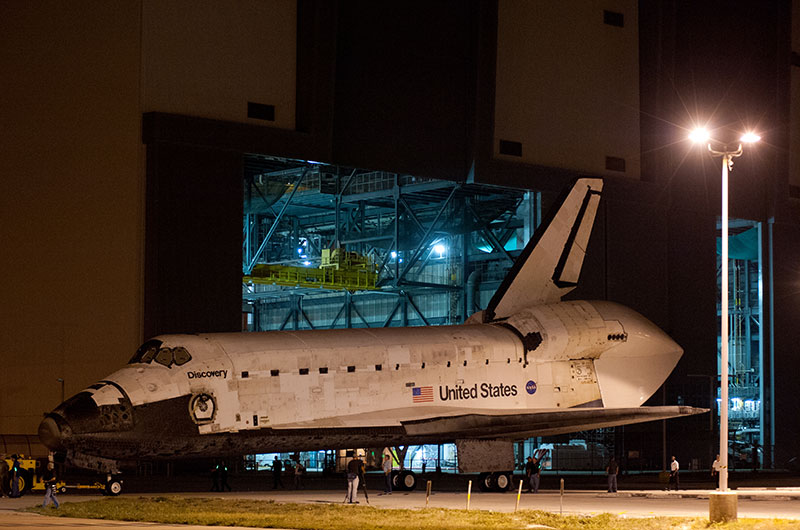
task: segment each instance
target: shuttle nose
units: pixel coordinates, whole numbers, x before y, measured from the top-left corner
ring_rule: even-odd
[[[97,431],[97,427],[100,417],[100,410],[88,392],[81,392],[67,400],[46,416],[39,426],[38,433],[43,444],[52,450],[63,450],[73,433],[81,433]]]
[[[51,414],[46,417],[40,424],[38,430],[39,439],[46,447],[52,451],[59,451],[64,449],[62,438],[64,432],[59,424],[59,421]],[[63,423],[63,418],[60,422]]]
[[[74,442],[77,435],[106,432],[116,432],[128,430],[133,427],[133,412],[129,400],[113,387],[112,399],[108,399],[109,392],[99,394],[95,389],[81,392],[70,398],[59,406],[42,421],[38,430],[40,439],[44,445],[53,450],[61,450],[67,448]],[[108,385],[99,387],[100,392]]]

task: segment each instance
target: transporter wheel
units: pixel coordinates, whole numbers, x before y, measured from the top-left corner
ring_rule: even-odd
[[[118,496],[122,491],[122,482],[117,479],[110,479],[106,484],[104,492],[108,495],[113,496]]]
[[[506,492],[509,488],[511,484],[510,472],[496,472],[492,474],[492,480],[494,483],[494,491],[501,492]]]
[[[67,488],[66,486],[62,486],[57,490],[59,494],[64,494],[67,492]]]
[[[21,496],[28,493],[31,489],[33,483],[32,478],[32,473],[26,469],[22,469],[19,474],[19,481],[18,483],[20,495]]]
[[[401,488],[400,475],[400,471],[398,470],[392,470],[391,474],[391,478],[392,488],[395,490],[400,490]]]
[[[399,489],[405,491],[412,491],[415,489],[417,481],[416,475],[414,472],[407,470],[402,470],[399,474],[398,480],[399,484]]]
[[[479,474],[478,483],[478,487],[480,491],[484,492],[488,492],[493,490],[495,486],[495,479],[494,474],[486,472]]]

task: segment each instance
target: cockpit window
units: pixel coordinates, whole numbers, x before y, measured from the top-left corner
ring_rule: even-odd
[[[144,343],[137,351],[133,358],[129,362],[129,364],[135,364],[139,363],[148,364],[155,360],[155,362],[169,368],[173,365],[180,366],[189,362],[192,358],[187,349],[181,345],[174,348],[162,347],[162,341],[153,339]]]
[[[155,361],[159,364],[168,367],[173,363],[173,357],[172,350],[168,348],[161,348],[158,352],[155,357]]]
[[[129,364],[142,363],[150,363],[162,344],[162,341],[158,340],[149,340],[140,346],[129,362]]]
[[[187,350],[183,347],[180,346],[173,349],[174,365],[181,366],[190,360],[191,356]]]

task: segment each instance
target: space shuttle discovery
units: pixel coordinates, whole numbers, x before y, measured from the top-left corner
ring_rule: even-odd
[[[576,181],[559,206],[525,248],[485,310],[471,316],[463,325],[448,326],[164,335],[146,341],[124,367],[72,397],[45,416],[38,430],[41,441],[53,451],[65,451],[74,464],[112,472],[119,460],[226,456],[258,453],[456,442],[461,471],[482,471],[490,482],[501,488],[513,467],[513,440],[692,415],[706,410],[681,406],[640,406],[665,382],[684,350],[650,321],[629,308],[608,301],[560,301],[577,284],[602,191],[601,179],[583,178]],[[414,473],[404,472],[403,483],[413,487]]]

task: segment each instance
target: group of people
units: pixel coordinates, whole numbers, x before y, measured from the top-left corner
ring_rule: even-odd
[[[10,481],[11,490],[8,497],[15,498],[20,496],[19,482],[21,467],[18,457],[15,453],[12,457],[12,463],[9,467],[4,458],[0,458],[0,484],[5,484]],[[3,496],[2,488],[0,488],[0,497]]]
[[[534,456],[529,456],[525,465],[525,472],[527,480],[527,486],[526,493],[538,493],[540,481],[541,469],[541,459],[544,453],[540,453],[541,449],[534,452]]]
[[[282,480],[283,467],[283,463],[278,456],[275,456],[272,464],[273,484],[273,489],[277,489],[279,486],[282,490],[284,487]],[[293,481],[294,489],[305,489],[303,480],[306,470],[299,458],[294,464],[293,473]]]
[[[23,477],[23,470],[20,458],[16,453],[11,456],[11,466],[7,465],[4,459],[0,458],[0,483],[10,482],[10,491],[8,496],[11,498],[16,498],[21,496],[20,482]],[[44,486],[44,498],[42,506],[45,507],[50,503],[54,504],[55,509],[59,507],[59,502],[56,495],[57,491],[57,476],[54,463],[50,460],[41,476]],[[2,488],[0,488],[0,497],[3,496]]]
[[[228,469],[224,460],[220,460],[211,470],[212,484],[211,491],[224,491],[226,489],[231,492],[231,488],[227,481],[228,477]]]
[[[354,458],[347,464],[346,472],[347,482],[347,491],[344,503],[358,504],[357,497],[357,493],[359,484],[363,484],[364,476],[365,466],[359,455],[356,454]],[[383,453],[382,470],[384,478],[384,491],[378,495],[392,495],[392,473],[393,467],[391,454]]]
[[[364,463],[359,455],[355,455],[347,464],[346,469],[347,484],[346,503],[357,504],[357,493],[359,485],[364,483]],[[525,465],[526,483],[526,493],[538,493],[540,485],[542,462],[548,451],[547,449],[537,449],[532,456],[528,457]],[[228,469],[223,460],[212,469],[212,491],[232,491],[227,482]],[[608,493],[617,493],[617,476],[621,468],[613,455],[611,456],[605,470],[607,475]],[[385,483],[382,495],[392,495],[392,475],[393,467],[391,455],[387,453],[383,454],[382,468]],[[680,465],[676,457],[672,455],[670,464],[668,489],[678,490],[680,486]],[[273,489],[283,488],[282,476],[284,465],[278,456],[275,456],[272,465]],[[306,470],[300,461],[296,461],[293,472],[295,489],[304,489],[303,478]],[[12,496],[19,496],[16,478],[19,471],[17,459],[11,469],[12,485]],[[721,465],[718,454],[711,468],[711,477],[717,477]],[[58,506],[54,488],[46,488],[45,505],[50,498]],[[51,474],[49,479],[55,484],[55,478],[51,463],[47,466]]]

